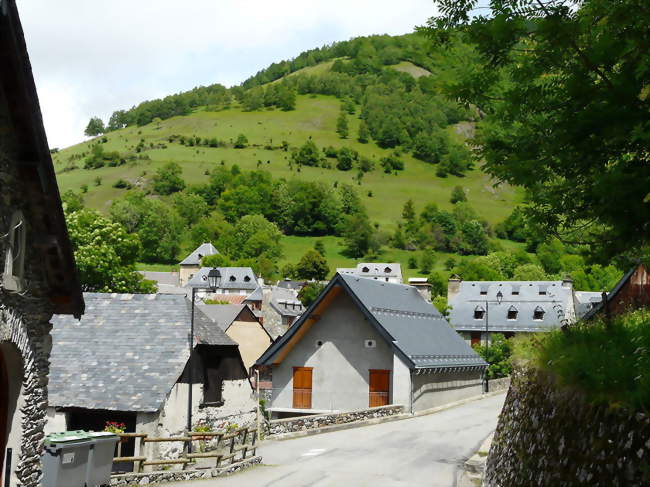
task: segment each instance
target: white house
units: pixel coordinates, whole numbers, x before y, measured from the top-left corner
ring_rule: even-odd
[[[384,281],[384,282],[399,283],[403,282],[402,278],[401,265],[398,263],[360,263],[354,268],[338,268],[337,273],[344,275],[350,275]]]

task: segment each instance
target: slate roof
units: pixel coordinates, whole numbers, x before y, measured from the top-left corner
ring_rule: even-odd
[[[277,286],[277,287],[287,289],[291,289],[299,292],[306,283],[305,281],[299,281],[287,279],[285,279],[278,281]]]
[[[206,256],[217,254],[219,253],[217,249],[210,243],[203,243],[198,247],[184,259],[180,263],[180,265],[200,265],[201,259]]]
[[[417,290],[411,286],[344,275],[337,273],[325,290],[293,326],[265,352],[259,360],[257,364],[266,365],[271,364],[275,355],[289,340],[303,324],[313,310],[334,285],[340,285],[345,289],[384,338],[412,369],[442,368],[464,366],[478,366],[483,367],[487,365],[451,327],[436,309],[424,300]]]
[[[221,282],[220,289],[241,289],[254,291],[258,286],[256,275],[250,267],[216,267],[220,272],[222,277]],[[212,269],[209,267],[202,267],[189,281],[186,286],[204,288],[207,284],[207,278],[208,272]]]
[[[638,267],[639,266],[634,266],[622,277],[614,287],[611,292],[607,293],[607,302],[612,301],[625,284],[634,274]],[[595,304],[582,318],[584,320],[588,320],[594,317],[603,307],[605,303],[601,299],[599,303]]]
[[[179,282],[179,272],[168,272],[146,271],[140,271],[144,278],[144,279],[151,280],[159,284],[174,286],[178,286]]]
[[[157,295],[85,293],[86,311],[80,322],[66,315],[53,315],[52,346],[49,388],[49,402],[50,406],[127,411],[155,412],[161,407],[171,389],[181,375],[189,356],[188,337],[190,322],[190,304],[184,296],[155,294]],[[208,330],[199,315],[195,332],[201,343],[235,344],[220,331]]]
[[[461,281],[459,293],[448,297],[448,303],[451,308],[449,320],[452,325],[457,331],[485,331],[486,323],[485,317],[476,320],[474,312],[478,308],[485,311],[487,300],[488,304],[487,314],[488,324],[490,332],[539,332],[562,326],[562,318],[573,321],[573,287],[563,287],[563,281]],[[535,310],[543,311],[543,319],[534,319]],[[516,319],[508,319],[508,313],[512,310],[517,311]],[[501,304],[497,304],[496,295],[500,290],[503,296]]]
[[[242,311],[247,305],[242,304],[214,305],[207,305],[203,304],[197,306],[208,319],[217,324],[219,328],[225,332],[236,319]]]
[[[270,305],[276,312],[283,316],[288,316],[293,317],[301,315],[305,310],[305,308],[297,297],[294,291],[288,289],[277,287],[273,287],[271,294]]]
[[[263,299],[263,291],[261,286],[258,286],[251,294],[246,297],[245,301],[262,301]]]
[[[226,328],[222,327],[220,322],[216,322],[209,317],[205,310],[209,305],[200,305],[195,307],[195,335],[197,344],[229,346],[234,346],[239,345],[224,333],[234,318],[230,322]],[[188,308],[192,305],[187,301]],[[212,306],[221,306],[219,305],[210,305]]]
[[[336,273],[348,275],[353,275],[361,277],[366,277],[375,279],[386,278],[395,278],[402,282],[402,278],[401,265],[398,263],[360,263],[354,268],[338,268]]]
[[[577,320],[581,319],[595,307],[600,307],[602,300],[602,292],[596,292],[576,291],[574,293],[576,314]]]

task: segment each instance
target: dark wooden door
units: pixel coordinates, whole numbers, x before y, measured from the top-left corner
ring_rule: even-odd
[[[369,407],[374,407],[387,405],[389,404],[390,378],[390,370],[385,370],[369,369]]]
[[[9,399],[8,378],[8,373],[6,369],[4,358],[0,348],[0,463],[0,485],[4,485],[4,479],[2,473],[5,465],[5,458],[7,435]]]
[[[311,409],[312,405],[312,368],[304,367],[293,367],[293,407],[303,409]]]

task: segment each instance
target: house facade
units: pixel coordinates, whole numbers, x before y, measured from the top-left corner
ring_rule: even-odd
[[[199,309],[195,309],[194,342],[191,356],[188,344],[191,316],[191,304],[183,295],[155,295],[84,293],[87,311],[79,324],[68,316],[56,315],[53,319],[50,392],[50,402],[47,411],[47,432],[82,429],[87,430],[102,430],[108,420],[125,423],[129,432],[147,433],[152,436],[178,436],[187,430],[188,412],[188,393],[192,389],[192,425],[207,424],[217,429],[230,423],[245,424],[254,421],[255,402],[251,385],[237,345]],[[170,445],[163,445],[157,453],[163,453]]]
[[[256,275],[251,267],[217,267],[221,276],[221,282],[218,288],[210,291],[206,290],[208,273],[212,269],[209,267],[201,267],[193,276],[189,281],[187,286],[197,288],[197,295],[220,301],[228,301],[232,304],[242,304],[250,295],[251,299],[256,299],[256,296],[251,296],[257,289],[260,284]],[[228,299],[228,295],[237,297],[238,302],[234,302]],[[258,300],[261,300],[261,292]]]
[[[471,345],[484,342],[491,333],[503,333],[507,338],[517,333],[529,333],[547,331],[575,322],[577,318],[572,280],[568,279],[560,281],[463,281],[457,278],[451,278],[448,285],[448,303],[450,307],[449,321],[455,330]]]
[[[218,250],[210,243],[203,243],[198,247],[179,263],[179,285],[182,287],[186,286],[191,278],[200,270],[203,257],[218,254]]]
[[[272,342],[271,336],[248,305],[244,304],[238,305],[218,305],[200,305],[199,309],[230,338],[237,344],[245,367],[248,372],[257,360]]]
[[[84,305],[45,133],[22,30],[14,0],[2,0],[0,4],[0,159],[0,251],[2,271],[0,278],[0,485],[36,487],[42,478],[40,456],[43,446],[43,427],[48,399],[49,358],[51,345],[50,322],[53,312],[78,317],[84,313]]]
[[[271,404],[267,408],[277,417],[338,411],[346,411],[390,404],[401,404],[411,411],[423,410],[456,400],[481,394],[483,372],[486,364],[454,331],[436,310],[413,287],[346,275],[337,274],[319,297],[283,335],[260,358],[257,365],[270,371],[272,379]]]
[[[344,275],[349,275],[368,278],[393,283],[397,283],[401,284],[403,281],[402,276],[401,265],[398,263],[360,263],[354,268],[338,268],[337,273]]]
[[[261,310],[264,321],[264,325],[274,338],[284,333],[299,317],[305,310],[304,306],[297,296],[299,292],[293,289],[277,286],[272,286],[264,289],[264,297]]]
[[[615,286],[612,291],[606,294],[606,300],[602,299],[594,304],[583,319],[589,320],[597,316],[610,317],[632,310],[644,307],[650,307],[650,274],[647,268],[644,264],[638,264],[627,272]]]

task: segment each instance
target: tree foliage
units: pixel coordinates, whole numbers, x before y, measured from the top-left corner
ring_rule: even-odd
[[[83,133],[87,136],[92,137],[103,134],[106,130],[103,122],[100,118],[96,117],[92,117],[89,121]]]
[[[326,260],[321,253],[313,249],[310,249],[303,255],[295,267],[294,272],[295,276],[299,279],[320,281],[326,279],[329,273],[329,268]]]

